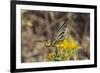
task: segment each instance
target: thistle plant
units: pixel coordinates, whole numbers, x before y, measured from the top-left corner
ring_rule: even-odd
[[[48,53],[47,58],[48,61],[62,61],[66,60],[75,59],[73,60],[78,59],[76,57],[77,51],[81,48],[78,42],[76,42],[78,41],[74,39],[70,33],[69,28],[68,30],[68,25],[67,27],[65,23],[63,24],[58,28],[57,32],[52,40],[46,40],[40,41],[44,43],[46,47],[51,47],[52,49],[52,51]]]

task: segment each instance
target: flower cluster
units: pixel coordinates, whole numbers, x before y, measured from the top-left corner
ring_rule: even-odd
[[[49,61],[61,61],[73,59],[73,60],[76,59],[76,55],[78,50],[80,49],[78,48],[81,48],[76,40],[70,35],[68,35],[65,39],[60,41],[55,44],[54,43],[54,48],[51,48],[56,50],[47,54],[49,55],[47,57]]]

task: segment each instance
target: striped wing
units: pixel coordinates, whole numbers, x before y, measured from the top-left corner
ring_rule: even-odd
[[[53,42],[54,43],[60,41],[58,40],[63,40],[67,35],[69,31],[67,26],[64,22],[58,29],[57,32],[54,37]]]

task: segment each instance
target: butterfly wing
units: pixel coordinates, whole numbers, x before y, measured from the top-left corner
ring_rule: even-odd
[[[62,40],[66,37],[64,36],[67,36],[68,32],[68,28],[66,24],[64,23],[58,28],[57,32],[54,37],[53,42],[54,43],[59,42],[57,41]]]

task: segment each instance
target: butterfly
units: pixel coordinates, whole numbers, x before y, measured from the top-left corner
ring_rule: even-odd
[[[81,48],[77,40],[76,41],[72,35],[71,36],[70,29],[71,31],[70,26],[67,25],[69,24],[63,23],[62,25],[58,27],[57,32],[55,32],[54,37],[50,40],[39,40],[39,42],[45,43],[43,44],[47,47],[52,47],[50,48],[52,49],[48,48],[49,51],[47,55],[47,59],[50,61],[55,61],[68,60],[76,55],[77,51],[77,50]]]
[[[46,47],[52,47],[64,49],[75,49],[80,48],[80,46],[78,42],[74,39],[70,33],[69,27],[70,26],[66,25],[66,23],[64,23],[60,26],[59,27],[53,38],[50,40],[41,40],[39,41],[44,43]]]
[[[79,44],[73,37],[70,33],[69,27],[70,26],[66,25],[66,23],[64,23],[60,26],[59,26],[57,31],[54,36],[51,40],[39,40],[39,42],[45,43],[43,44],[47,47],[53,47],[63,49],[76,49],[81,48]]]

